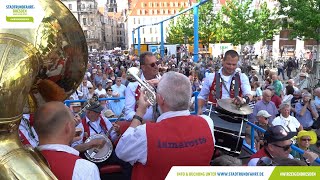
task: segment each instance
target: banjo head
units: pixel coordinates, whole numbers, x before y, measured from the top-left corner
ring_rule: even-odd
[[[106,160],[111,156],[113,149],[113,145],[111,141],[106,135],[100,134],[96,134],[91,136],[84,142],[86,143],[91,141],[94,139],[104,139],[106,142],[103,147],[99,149],[97,148],[93,148],[86,150],[84,154],[88,160],[89,160],[96,163],[102,162]]]

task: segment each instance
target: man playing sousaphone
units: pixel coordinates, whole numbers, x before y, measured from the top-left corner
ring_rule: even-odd
[[[130,165],[124,162],[117,157],[114,152],[112,147],[110,148],[104,146],[106,146],[113,143],[119,139],[120,133],[120,127],[118,124],[112,123],[105,117],[101,115],[101,111],[104,109],[98,101],[92,105],[86,108],[86,115],[81,121],[76,128],[82,129],[81,138],[80,140],[73,143],[72,146],[81,153],[85,153],[87,150],[94,149],[95,153],[103,154],[111,153],[106,159],[105,161],[97,163],[98,167],[100,167],[106,164],[115,164],[122,165],[123,169],[127,171]],[[98,134],[104,135],[108,139],[100,138],[95,138],[89,140],[91,141],[85,141],[91,137]],[[107,152],[99,152],[104,150],[107,150]],[[94,154],[90,154],[90,156],[94,156]]]
[[[247,104],[252,100],[252,95],[250,94],[251,90],[250,84],[247,76],[243,73],[239,73],[235,71],[237,67],[239,59],[239,56],[237,52],[233,50],[228,50],[225,54],[222,63],[222,67],[219,71],[214,73],[210,73],[208,77],[205,80],[202,88],[200,93],[198,97],[198,115],[202,114],[203,110],[203,106],[204,106],[209,95],[209,100],[216,108],[217,104],[217,100],[222,99],[227,99],[232,98],[232,102],[237,105],[241,106],[242,105]]]

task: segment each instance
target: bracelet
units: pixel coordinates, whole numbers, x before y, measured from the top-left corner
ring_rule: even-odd
[[[133,119],[135,119],[139,120],[142,125],[143,122],[143,118],[137,115],[135,115],[134,114]]]

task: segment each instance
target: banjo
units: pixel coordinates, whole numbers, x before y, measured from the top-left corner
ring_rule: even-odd
[[[101,139],[105,140],[105,144],[100,148],[96,148],[96,147],[86,150],[84,154],[87,159],[95,163],[99,163],[104,161],[108,159],[111,155],[113,150],[113,144],[111,140],[109,139],[109,135],[114,128],[113,126],[104,134],[95,134],[91,136],[86,139],[85,143],[87,143],[93,140],[94,139]],[[115,122],[119,121],[121,117],[124,113],[124,108],[118,118]]]

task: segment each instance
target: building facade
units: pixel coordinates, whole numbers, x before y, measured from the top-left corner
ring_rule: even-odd
[[[151,24],[159,22],[173,15],[178,13],[182,9],[188,8],[194,4],[197,0],[178,0],[174,1],[168,0],[133,0],[130,4],[128,16],[128,46],[130,47],[134,44],[138,44],[138,36],[135,30],[134,39],[132,35],[132,31],[136,28],[141,25]],[[147,26],[140,28],[141,44],[159,44],[161,40],[160,37],[161,37],[160,30],[160,25],[156,25],[152,26]],[[169,24],[169,21],[165,21],[163,24],[164,28],[164,36],[167,34],[166,30]]]
[[[116,47],[126,48],[126,34],[125,17],[123,13],[109,13],[108,11],[110,10],[107,3],[115,3],[116,6],[116,0],[109,0],[99,1],[100,5],[103,4],[100,8],[97,0],[61,0],[65,5],[73,14],[78,21],[82,28],[87,41],[88,49],[90,52],[95,51],[110,50]]]

